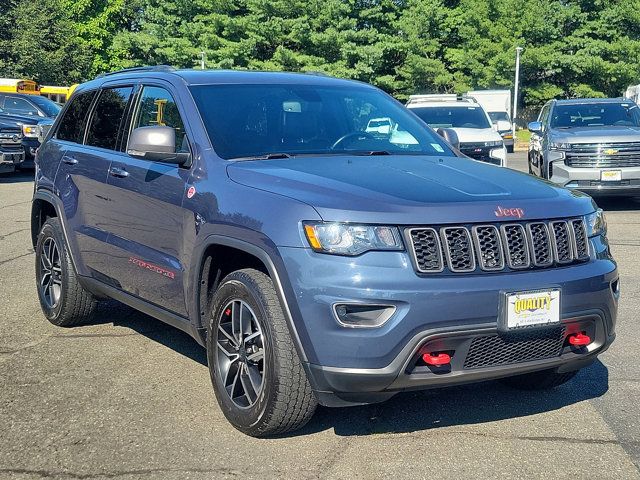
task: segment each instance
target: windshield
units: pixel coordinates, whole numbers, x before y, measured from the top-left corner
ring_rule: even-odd
[[[258,85],[194,85],[191,90],[217,154],[226,159],[259,157],[275,154],[293,155],[354,154],[388,154],[455,155],[440,137],[421,123],[402,106],[382,92],[372,88],[335,86],[262,84]]]
[[[38,96],[34,96],[30,100],[34,103],[44,112],[46,116],[53,118],[57,116],[61,109],[61,106],[45,97]]]
[[[492,128],[484,112],[481,107],[472,105],[466,106],[461,106],[445,106],[429,107],[413,108],[412,111],[433,128],[449,128],[453,127],[462,128]]]
[[[619,103],[564,104],[557,104],[553,110],[550,126],[553,128],[564,128],[602,126],[631,126],[636,127],[640,126],[640,110],[636,104],[632,102]]]
[[[495,122],[503,120],[504,121],[510,121],[509,116],[506,112],[488,112],[488,114],[492,122]]]

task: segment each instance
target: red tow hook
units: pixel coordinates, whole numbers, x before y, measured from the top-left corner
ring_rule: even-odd
[[[581,333],[577,333],[569,336],[569,341],[570,345],[575,346],[585,346],[591,343],[591,340],[589,336],[585,334]]]
[[[423,361],[428,365],[439,366],[445,365],[449,364],[451,360],[451,356],[446,353],[424,353],[422,356]]]

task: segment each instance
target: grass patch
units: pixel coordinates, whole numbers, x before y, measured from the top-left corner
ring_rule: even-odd
[[[528,130],[522,129],[516,131],[516,142],[519,143],[524,143],[528,144],[529,141],[531,136],[531,132]]]

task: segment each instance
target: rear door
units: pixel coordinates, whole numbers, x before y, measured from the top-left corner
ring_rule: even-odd
[[[73,103],[67,111],[56,133],[56,138],[59,142],[62,156],[55,182],[63,201],[67,220],[74,235],[80,260],[79,265],[80,273],[105,281],[111,281],[107,277],[107,266],[110,262],[107,240],[109,232],[108,227],[117,214],[114,210],[114,203],[108,192],[106,180],[111,162],[122,154],[115,149],[121,139],[123,126],[134,89],[134,85],[115,85],[104,87],[98,92],[83,93],[73,98]]]
[[[109,248],[113,253],[108,275],[116,279],[123,290],[180,315],[186,315],[184,283],[183,233],[187,222],[193,223],[193,214],[183,210],[182,205],[190,170],[177,165],[140,159],[126,155],[126,135],[121,146],[122,152],[113,161],[107,182],[109,186],[109,198],[118,214],[109,225]],[[180,106],[175,101],[175,95],[170,84],[159,83],[142,85],[130,118],[129,131],[138,127],[157,125],[165,125],[175,128],[177,151],[190,151]]]

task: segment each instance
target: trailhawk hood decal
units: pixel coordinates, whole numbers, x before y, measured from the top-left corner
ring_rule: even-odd
[[[495,212],[498,207],[523,210],[522,219],[555,218],[583,215],[594,211],[594,205],[588,196],[557,187],[528,175],[464,158],[453,157],[403,156],[380,157],[352,156],[303,157],[277,160],[264,160],[235,162],[228,166],[228,176],[237,183],[296,199],[315,208],[324,220],[407,225],[468,222],[488,222],[497,220]]]

